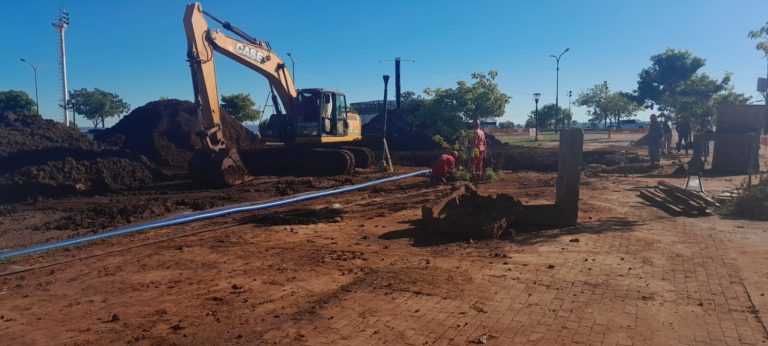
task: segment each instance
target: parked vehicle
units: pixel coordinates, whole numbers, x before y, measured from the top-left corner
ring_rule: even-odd
[[[614,128],[616,129],[623,130],[630,130],[643,129],[647,128],[647,125],[635,119],[629,119],[625,120],[620,120],[618,125]]]

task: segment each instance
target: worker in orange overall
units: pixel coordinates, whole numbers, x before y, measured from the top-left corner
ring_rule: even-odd
[[[473,149],[478,151],[478,156],[474,158],[473,166],[475,181],[475,183],[479,183],[481,181],[484,172],[483,167],[483,163],[485,155],[487,148],[487,144],[484,132],[481,130],[479,120],[477,120],[473,123],[475,128],[474,133]]]
[[[456,165],[456,160],[458,157],[458,152],[454,151],[450,153],[442,154],[435,162],[432,167],[432,171],[430,175],[431,180],[436,183],[443,183],[448,181],[452,176],[452,172]]]

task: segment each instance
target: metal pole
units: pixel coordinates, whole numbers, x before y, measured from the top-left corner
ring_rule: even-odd
[[[539,126],[538,113],[538,99],[535,99],[535,141],[538,141],[538,130]]]
[[[295,62],[293,57],[291,53],[289,52],[288,51],[287,56],[290,58],[292,67],[291,66],[291,71],[294,83],[294,85],[296,80],[295,67]]]
[[[20,58],[21,61],[26,63],[30,65],[32,68],[34,72],[35,90],[36,114],[37,112],[38,116],[40,114],[39,107],[38,86],[38,82],[37,73],[38,66],[37,66],[22,58]]]
[[[384,87],[384,96],[383,100],[384,108],[384,137],[386,140],[387,130],[387,114],[388,116],[387,107],[387,95],[388,83],[390,76],[388,75],[383,75]]]
[[[570,50],[570,48],[566,48],[559,56],[551,55],[550,56],[556,59],[556,103],[555,128],[555,133],[557,133],[558,125],[560,121],[559,97],[559,63],[560,59],[564,54]]]
[[[573,95],[573,92],[569,90],[568,91],[568,114],[572,115],[570,120],[573,121],[573,113],[571,113],[571,95]],[[565,124],[566,126],[564,127],[569,128],[571,127],[571,124]]]
[[[557,129],[558,129],[560,113],[559,102],[559,58],[557,58],[556,69],[556,106],[555,129],[555,133],[557,133]]]
[[[400,110],[401,102],[401,75],[400,71],[401,63],[401,58],[397,57],[396,59],[395,57],[395,66],[396,100],[396,109]]]

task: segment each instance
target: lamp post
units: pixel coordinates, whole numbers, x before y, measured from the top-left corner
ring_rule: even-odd
[[[541,94],[539,93],[534,93],[533,95],[535,102],[535,112],[534,116],[535,124],[535,141],[538,141],[538,129],[539,125],[538,116],[538,104]]]
[[[570,121],[571,120],[573,120],[573,113],[571,113],[571,97],[573,94],[573,92],[569,90],[568,91],[568,113],[571,117]],[[564,127],[571,128],[571,124],[570,123]]]
[[[294,58],[290,52],[287,52],[287,56],[290,58],[291,62],[291,71],[293,75],[293,80],[295,84],[296,79],[295,68],[295,63]]]
[[[38,87],[38,82],[37,73],[38,65],[35,65],[31,63],[23,58],[20,58],[20,61],[29,64],[32,68],[34,72],[35,88],[36,113],[39,115],[40,114],[39,109]]]
[[[556,105],[555,128],[555,132],[557,132],[557,130],[559,122],[559,86],[559,63],[560,59],[564,54],[570,50],[570,48],[566,48],[559,56],[551,55],[549,56],[556,59]]]

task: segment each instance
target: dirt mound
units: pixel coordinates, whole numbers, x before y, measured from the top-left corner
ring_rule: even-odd
[[[172,99],[149,102],[145,105],[135,109],[112,127],[96,135],[96,139],[118,147],[126,149],[135,154],[144,155],[161,168],[174,173],[186,174],[190,160],[193,156],[196,149],[203,147],[203,143],[198,133],[202,128],[193,102]],[[239,150],[255,148],[259,146],[259,137],[226,113],[222,111],[222,122],[226,139],[229,146]]]
[[[60,196],[78,193],[90,193],[119,190],[138,187],[148,184],[161,176],[149,161],[143,158],[92,140],[75,128],[70,128],[56,122],[38,117],[18,117],[8,112],[0,116],[0,202],[11,202],[39,196]]]

